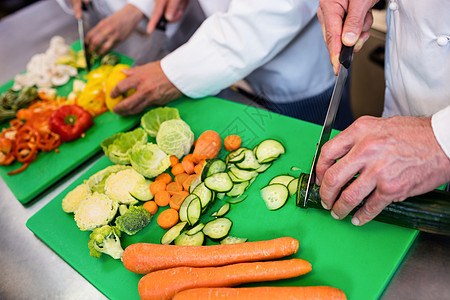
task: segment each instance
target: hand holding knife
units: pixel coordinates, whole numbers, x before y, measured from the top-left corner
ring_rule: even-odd
[[[84,26],[83,17],[81,16],[78,20],[77,18],[78,26],[78,30],[81,48],[84,52],[84,56],[86,61],[86,70],[89,72],[91,68],[90,58],[90,54],[85,42],[85,30]],[[92,3],[90,2],[86,4],[83,0],[81,4],[82,6],[82,11],[84,12],[88,12],[88,9],[92,8]]]

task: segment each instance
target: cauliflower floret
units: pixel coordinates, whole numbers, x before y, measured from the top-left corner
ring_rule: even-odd
[[[90,250],[90,256],[99,258],[102,254],[102,253],[107,254],[116,259],[120,259],[124,251],[121,245],[120,237],[122,233],[114,226],[105,225],[101,227],[94,229],[90,235],[90,239],[88,243],[88,246]]]
[[[135,190],[137,186],[145,182],[145,178],[140,174],[132,168],[128,168],[111,175],[106,179],[105,184],[105,194],[112,199],[117,201],[122,204],[135,204],[139,202],[129,193]]]
[[[62,201],[62,208],[65,212],[70,213],[72,213],[77,210],[77,209],[81,203],[87,196],[91,194],[89,187],[86,183],[84,183],[79,185],[65,196]]]
[[[83,231],[92,230],[96,228],[101,226],[106,225],[113,219],[117,212],[119,205],[117,201],[111,199],[104,194],[95,192],[92,194],[87,196],[81,203],[78,208],[75,212],[74,218],[76,222],[78,227]]]

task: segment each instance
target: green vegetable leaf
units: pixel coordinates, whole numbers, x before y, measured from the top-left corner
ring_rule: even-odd
[[[168,168],[170,167],[170,156],[165,153],[158,145],[151,143],[146,144],[142,145],[139,144],[134,146],[129,153],[129,157],[132,167],[139,173],[148,178],[152,178],[157,176],[164,172]]]
[[[158,145],[163,151],[169,155],[176,155],[179,159],[183,156],[189,153],[194,141],[194,135],[187,123],[181,120],[174,120],[176,119],[163,122],[160,126],[156,139]]]
[[[130,164],[130,160],[128,154],[131,148],[136,145],[144,145],[148,140],[146,132],[142,128],[138,128],[134,130],[129,132],[115,134],[111,137],[107,138],[101,143],[101,147],[102,147],[105,154],[113,163],[120,164]]]
[[[152,137],[156,137],[160,126],[164,121],[175,119],[180,119],[179,111],[175,108],[165,107],[159,107],[154,109],[153,109],[148,112],[142,116],[141,121],[141,125],[148,134]]]

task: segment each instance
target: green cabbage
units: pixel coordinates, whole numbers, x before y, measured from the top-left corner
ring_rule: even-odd
[[[128,153],[133,146],[138,145],[142,145],[148,142],[148,138],[147,134],[142,128],[138,128],[129,132],[122,132],[115,134],[111,137],[107,138],[101,143],[101,147],[102,147],[105,154],[113,163],[118,164],[130,164],[130,161]]]
[[[152,137],[156,137],[161,123],[162,123],[168,120],[175,119],[180,119],[179,111],[175,108],[165,107],[159,107],[149,111],[142,116],[141,121],[141,125],[148,134]]]
[[[188,154],[193,144],[194,140],[194,135],[190,128],[188,124],[182,120],[173,119],[164,122],[160,125],[156,139],[158,145],[163,151],[169,155],[174,155],[179,159],[184,156]]]
[[[139,173],[144,176],[148,178],[152,178],[158,176],[170,167],[170,156],[165,153],[158,145],[152,143],[148,143],[143,145],[136,145],[130,150],[129,155],[130,161],[133,168]]]

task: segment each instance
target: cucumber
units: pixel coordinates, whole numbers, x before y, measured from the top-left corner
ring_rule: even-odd
[[[288,198],[289,198],[289,192],[288,188],[284,185],[277,183],[275,184],[269,185],[261,189],[261,195],[266,205],[269,210],[276,210],[280,208],[286,203]]]
[[[196,224],[200,218],[202,210],[200,199],[197,197],[190,201],[190,202],[187,209],[187,220],[190,226],[192,226]]]
[[[200,231],[204,228],[205,224],[204,223],[200,223],[198,224],[194,227],[186,232],[187,235],[193,235]]]
[[[226,156],[225,162],[226,164],[239,162],[243,160],[245,156],[245,155],[243,152],[249,148],[242,147],[230,153]]]
[[[229,236],[226,237],[220,241],[220,244],[231,244],[244,243],[249,239],[245,238],[241,238]]]
[[[225,200],[226,202],[231,204],[235,204],[239,203],[243,201],[247,198],[248,195],[245,195],[241,196],[237,198],[230,198]]]
[[[188,217],[187,214],[188,208],[191,202],[195,200],[200,198],[197,195],[193,194],[189,194],[184,200],[181,205],[179,211],[179,220],[182,221],[188,221]]]
[[[165,233],[161,239],[161,244],[166,245],[168,245],[172,243],[180,234],[184,228],[186,226],[187,222],[179,222],[171,228]]]
[[[179,235],[174,241],[175,246],[176,245],[183,246],[200,246],[203,244],[204,240],[204,236],[203,232],[200,231],[192,235],[188,235],[187,232],[184,232]]]
[[[190,186],[189,187],[189,193],[192,193],[195,188],[202,182],[200,177],[202,176],[197,176],[192,182]]]
[[[295,179],[295,177],[288,175],[279,175],[271,179],[268,185],[274,184],[277,183],[284,185],[287,187],[291,181]]]
[[[242,181],[244,182],[234,183],[233,188],[225,195],[232,197],[238,197],[242,195],[248,187],[249,187],[250,183],[249,181]]]
[[[214,174],[223,172],[226,170],[227,166],[225,162],[217,158],[211,160],[207,162],[201,174],[201,180],[203,181],[208,177]]]
[[[244,155],[244,159],[241,161],[236,163],[236,167],[240,168],[241,169],[251,170],[255,170],[261,167],[261,166],[258,162],[255,155],[252,151],[252,150],[247,149],[249,150],[245,150],[242,152]]]
[[[220,200],[221,200],[225,197],[226,193],[216,193],[216,198]]]
[[[263,141],[258,145],[256,150],[255,153],[257,160],[260,164],[263,163],[267,163],[271,162],[276,159],[282,154],[285,153],[285,149],[283,145],[279,142],[275,140],[271,139],[268,139]]]
[[[232,226],[232,221],[227,218],[223,217],[210,221],[204,225],[205,226],[202,231],[207,236],[214,240],[217,240],[222,239],[226,237],[230,231]]]
[[[227,172],[227,173],[232,181],[233,183],[237,183],[247,181],[249,180],[244,180],[237,177],[236,176],[235,174],[230,171]]]
[[[259,173],[262,173],[266,171],[272,164],[272,162],[268,163],[260,164],[260,167],[257,169],[255,170]]]
[[[212,216],[215,217],[221,217],[225,215],[225,214],[229,212],[230,208],[230,204],[229,203],[225,203],[218,211],[213,213]]]
[[[218,192],[229,192],[233,187],[233,183],[228,174],[224,172],[220,172],[222,173],[216,173],[206,178],[204,182],[205,186],[209,189]]]
[[[231,167],[229,170],[229,172],[233,173],[238,180],[243,181],[247,181],[257,176],[258,174],[258,172],[251,170],[252,171],[246,170],[245,170],[235,167]]]
[[[295,178],[295,179],[290,182],[289,181],[288,188],[290,196],[294,195],[295,194],[296,194],[298,187],[298,182],[299,182],[298,178]]]
[[[198,196],[201,202],[202,211],[204,211],[206,210],[209,203],[212,202],[214,195],[212,191],[206,187],[205,183],[203,182],[201,182],[193,191],[192,193]]]
[[[130,191],[129,192],[130,195],[137,200],[142,201],[148,201],[153,199],[154,195],[151,193],[150,189],[150,185],[152,181],[146,179],[142,181],[142,183],[135,185],[134,189]]]

